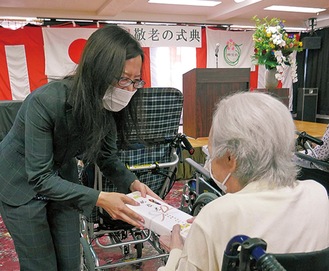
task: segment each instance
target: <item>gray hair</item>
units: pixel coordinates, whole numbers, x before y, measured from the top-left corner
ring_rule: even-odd
[[[213,118],[211,133],[211,143],[212,149],[211,158],[218,157],[222,157],[227,151],[236,158],[237,164],[236,171],[232,173],[239,181],[242,186],[254,181],[263,180],[267,180],[272,188],[282,186],[292,186],[296,178],[298,170],[292,158],[295,146],[295,126],[291,114],[285,105],[281,102],[268,94],[253,92],[243,92],[234,94],[221,100],[217,105]]]

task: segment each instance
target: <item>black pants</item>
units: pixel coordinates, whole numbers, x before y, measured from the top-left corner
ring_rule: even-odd
[[[76,210],[71,209],[63,202],[55,202],[32,199],[30,202],[20,206],[10,206],[0,201],[0,212],[3,220],[7,228],[13,239],[16,251],[19,259],[21,271],[78,271],[80,266],[80,246],[79,241],[80,237],[79,230],[79,215]]]

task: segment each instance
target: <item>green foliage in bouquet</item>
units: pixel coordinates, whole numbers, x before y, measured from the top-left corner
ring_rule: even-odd
[[[295,59],[292,54],[295,51],[299,52],[303,50],[302,46],[302,42],[298,41],[296,34],[291,34],[287,33],[284,27],[284,21],[277,18],[270,19],[266,18],[260,19],[255,16],[253,18],[256,28],[253,35],[254,47],[254,54],[252,57],[253,63],[263,65],[268,69],[272,69],[277,68],[278,75],[276,79],[283,79],[279,77],[286,65],[292,66],[293,74],[292,73],[293,82],[297,82],[297,75],[296,73],[297,67]]]

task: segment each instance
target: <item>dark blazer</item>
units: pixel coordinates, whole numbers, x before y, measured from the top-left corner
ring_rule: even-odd
[[[84,147],[80,137],[78,128],[73,119],[71,106],[67,101],[69,89],[66,80],[62,81],[54,81],[32,92],[24,101],[17,115],[12,128],[7,135],[0,143],[0,200],[10,205],[17,206],[24,204],[33,198],[36,194],[40,194],[52,200],[59,201],[67,201],[70,206],[86,214],[90,213],[96,202],[100,192],[78,183],[77,165],[75,157],[80,149]],[[116,128],[112,113],[108,112],[110,123],[109,132],[104,141],[97,163],[105,176],[113,181],[122,190],[128,192],[129,185],[137,178],[121,163],[116,154]]]

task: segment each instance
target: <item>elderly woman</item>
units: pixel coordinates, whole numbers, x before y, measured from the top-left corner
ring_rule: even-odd
[[[184,244],[179,234],[179,225],[175,226],[170,237],[162,236],[159,241],[171,251],[166,267],[160,267],[159,270],[221,270],[223,253],[230,239],[234,236],[242,234],[252,237],[261,237],[268,243],[267,252],[276,253],[306,252],[320,250],[329,246],[329,203],[327,194],[324,188],[315,181],[309,180],[301,182],[296,179],[297,170],[292,158],[295,144],[295,127],[289,111],[281,102],[267,94],[246,92],[236,94],[221,100],[214,115],[209,141],[210,145],[210,171],[213,178],[220,188],[226,191],[225,195],[209,203],[203,208],[195,219]]]

